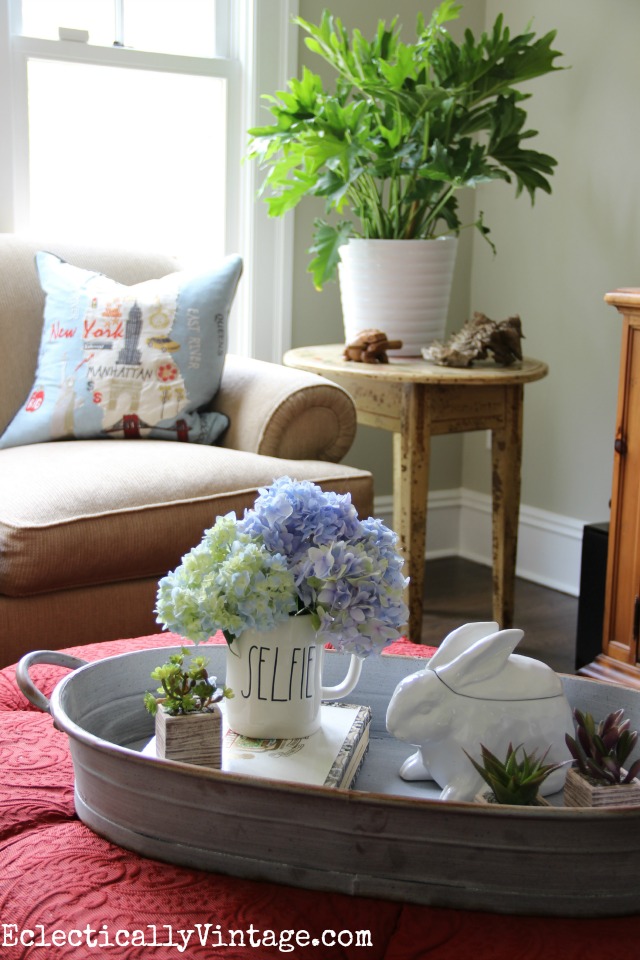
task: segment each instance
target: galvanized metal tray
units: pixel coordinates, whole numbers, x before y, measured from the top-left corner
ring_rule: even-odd
[[[87,664],[59,653],[42,651],[27,655],[17,670],[21,688],[40,708],[49,709],[56,725],[68,734],[75,772],[75,796],[78,815],[92,830],[118,844],[146,856],[241,877],[416,903],[507,913],[595,917],[640,912],[637,865],[640,860],[640,808],[594,809],[563,808],[561,796],[551,797],[551,808],[442,803],[436,784],[403,782],[397,770],[413,748],[388,736],[384,719],[390,696],[400,678],[425,666],[425,660],[403,657],[368,658],[350,702],[371,705],[373,713],[370,748],[355,788],[349,791],[252,778],[146,757],[139,752],[153,734],[153,722],[142,706],[142,693],[153,686],[149,672],[175,650],[163,648],[128,653]],[[640,726],[640,695],[628,688],[567,676],[563,680],[570,704],[600,715],[622,706],[634,725]],[[76,668],[57,685],[49,703],[29,680],[28,668],[36,662],[57,663]],[[224,678],[226,647],[210,646],[206,649],[212,672]],[[337,682],[345,671],[341,656],[327,654],[324,681]]]

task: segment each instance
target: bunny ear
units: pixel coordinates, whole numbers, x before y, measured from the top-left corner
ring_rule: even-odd
[[[508,629],[494,633],[479,640],[471,647],[461,652],[455,660],[436,669],[439,676],[454,692],[468,692],[466,688],[473,684],[495,677],[505,666],[510,655],[524,635],[521,629]]]
[[[498,622],[474,622],[465,624],[448,634],[441,642],[436,652],[429,661],[428,668],[435,669],[450,663],[479,640],[495,633],[499,630]]]

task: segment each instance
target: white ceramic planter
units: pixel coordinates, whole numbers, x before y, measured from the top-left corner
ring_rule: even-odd
[[[403,340],[402,350],[388,352],[392,356],[420,356],[422,347],[444,338],[458,242],[455,236],[430,240],[377,240],[353,239],[341,248],[341,261],[338,267],[346,342],[351,342],[362,329],[375,328],[382,330],[390,340]]]
[[[323,641],[318,640],[309,615],[291,617],[269,632],[248,630],[235,640],[227,654],[226,684],[233,690],[234,696],[225,703],[227,722],[235,732],[248,737],[262,739],[307,737],[318,730],[321,722],[320,708],[322,700],[340,700],[354,689],[360,675],[363,660],[355,656],[350,657],[347,674],[343,682],[333,687],[322,686]]]

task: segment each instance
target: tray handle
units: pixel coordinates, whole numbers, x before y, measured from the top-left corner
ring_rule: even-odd
[[[85,665],[88,661],[57,651],[37,650],[29,653],[22,657],[16,667],[16,682],[24,696],[36,707],[44,712],[50,712],[50,701],[35,685],[29,674],[30,667],[36,664],[42,664],[55,665],[75,669]]]

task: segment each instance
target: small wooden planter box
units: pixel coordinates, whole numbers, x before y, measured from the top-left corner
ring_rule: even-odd
[[[477,793],[473,802],[483,805],[514,806],[519,806],[517,805],[507,805],[499,804],[491,790],[488,790]],[[549,802],[544,797],[538,796],[535,801],[535,802],[529,806],[537,806],[550,807]]]
[[[160,705],[156,714],[155,726],[156,740],[156,753],[158,757],[218,769],[222,767],[222,713],[217,705],[203,712],[172,716]]]
[[[581,774],[574,767],[568,771],[564,789],[564,806],[585,807],[631,807],[640,806],[640,781],[636,778],[629,784],[624,784],[605,786],[592,783]]]

